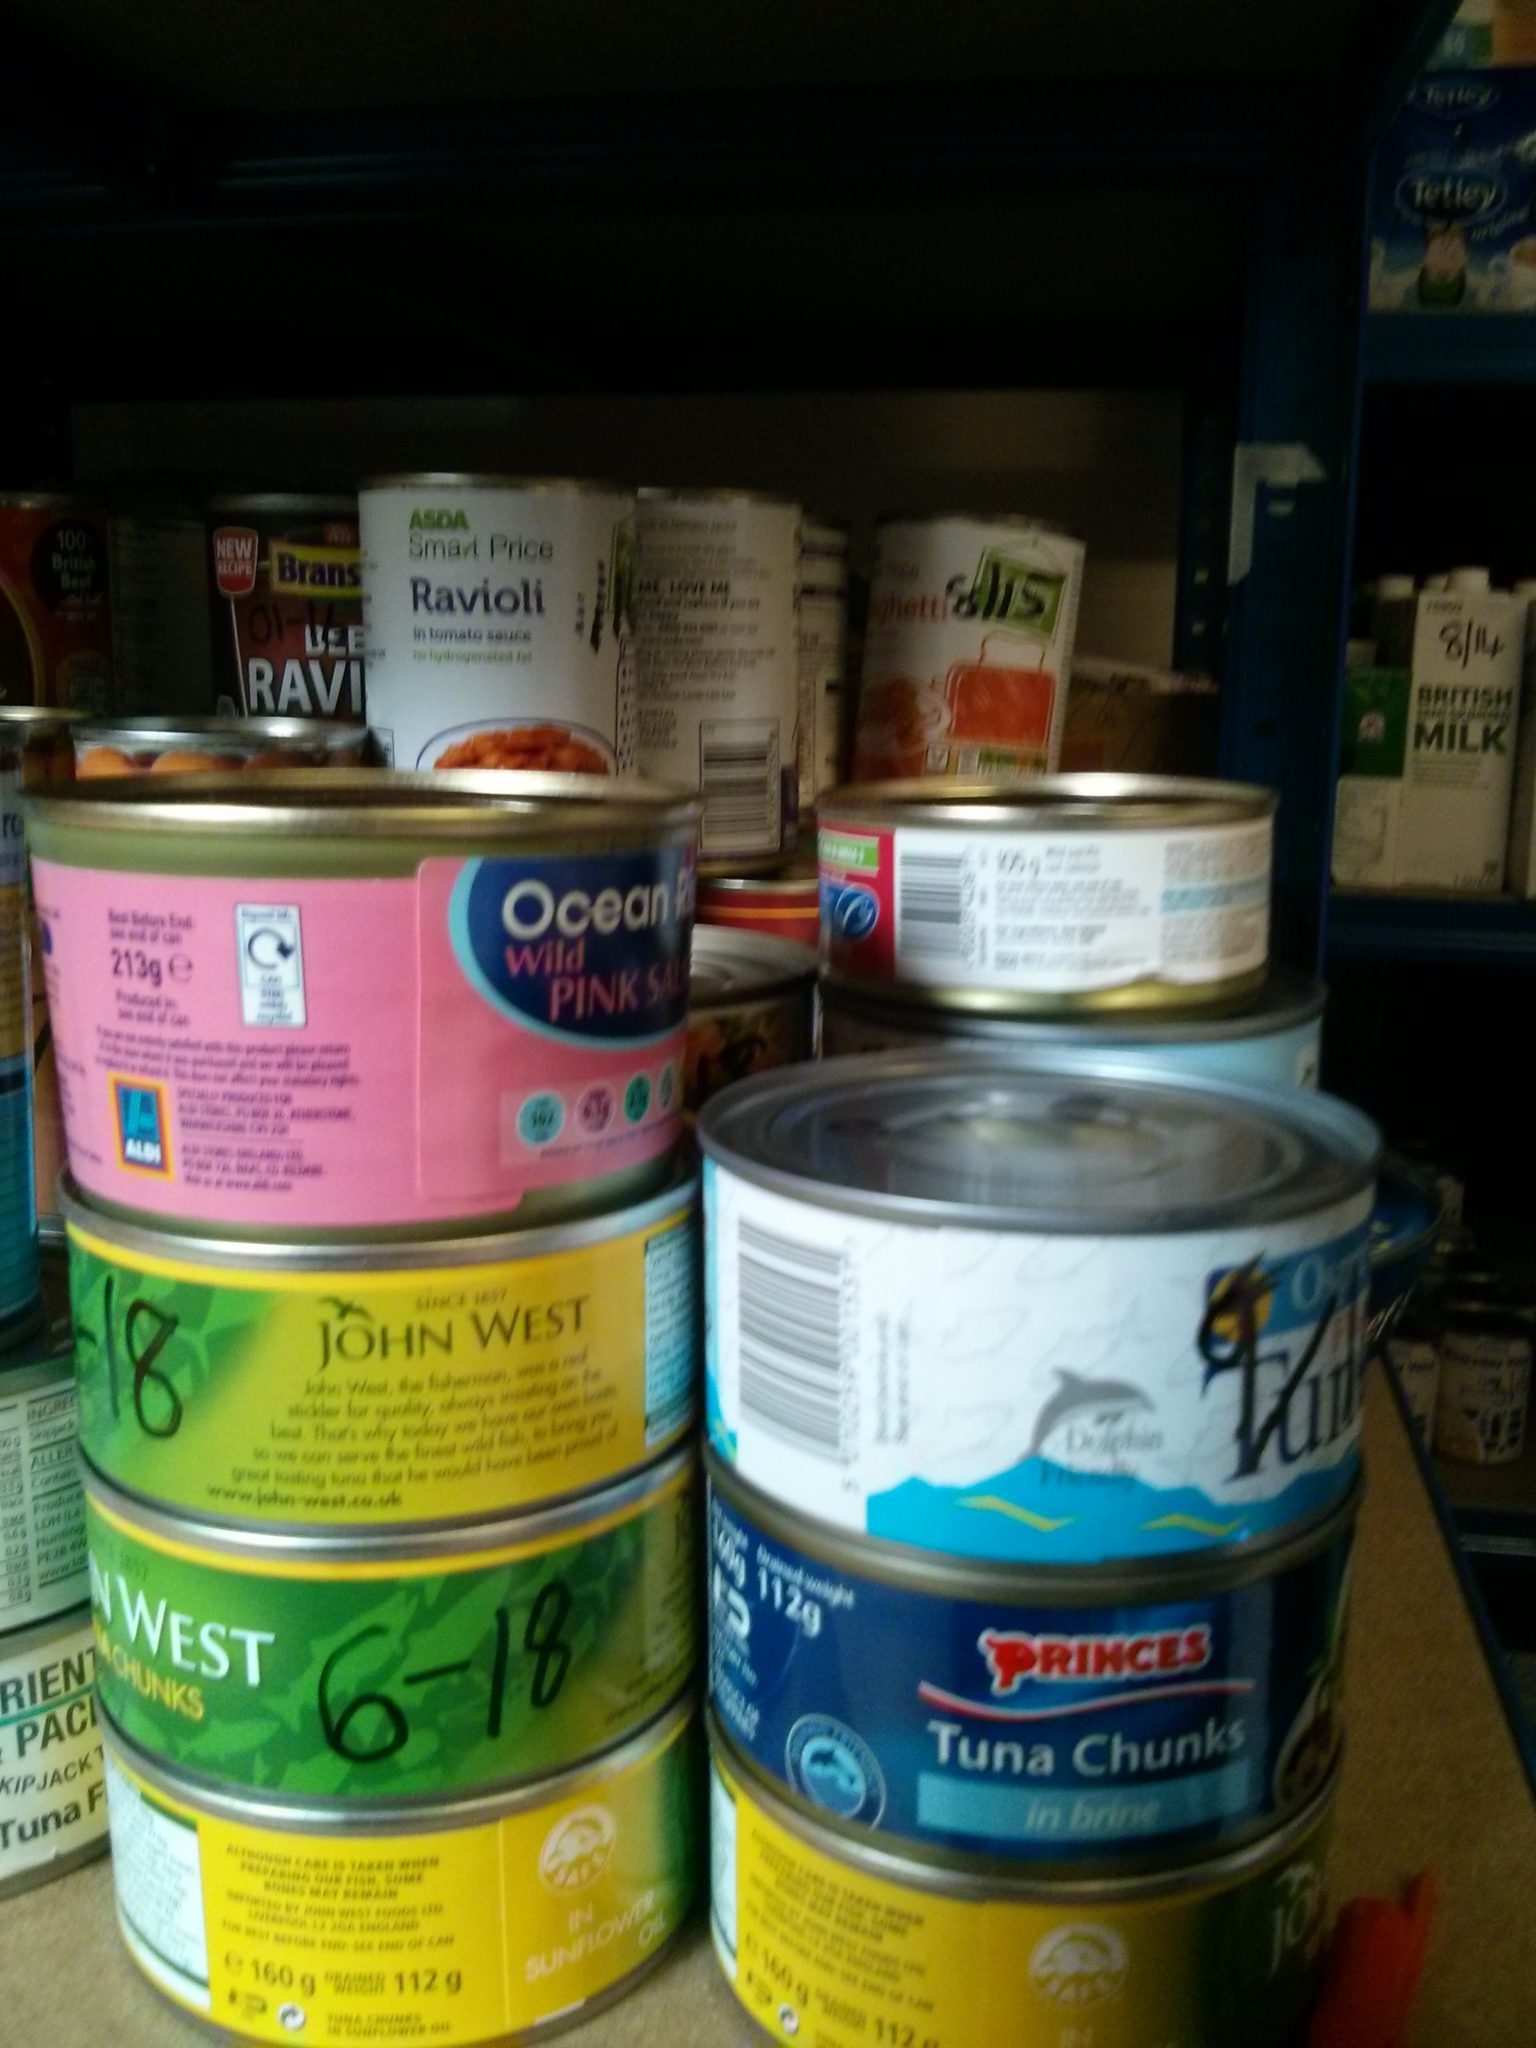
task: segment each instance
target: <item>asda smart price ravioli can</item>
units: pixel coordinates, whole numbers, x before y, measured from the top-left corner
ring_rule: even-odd
[[[698,1189],[690,1177],[650,1199],[603,1216],[516,1234],[367,1248],[242,1245],[139,1229],[99,1214],[65,1190],[84,1452],[109,1482],[178,1513],[246,1526],[383,1528],[503,1517],[610,1484],[671,1449],[695,1422],[699,1373]]]
[[[936,1551],[1024,1564],[1093,1564],[1269,1540],[1336,1507],[1355,1483],[1369,1288],[1368,1236],[1379,1135],[1367,1118],[1331,1097],[1133,1071],[1099,1055],[875,1054],[752,1078],[705,1107],[698,1126],[705,1163],[706,1407],[711,1445],[744,1482],[830,1527]]]
[[[0,1635],[47,1620],[88,1600],[83,1503],[77,1448],[77,1399],[70,1325],[66,1316],[0,1361]]]
[[[629,1201],[661,1183],[679,1125],[698,804],[683,792],[564,776],[383,776],[360,769],[93,782],[30,802],[28,823],[71,1171],[86,1197],[126,1215],[239,1238],[437,1232],[474,1223],[536,1223]]]
[[[299,1538],[193,1524],[135,1502],[88,1474],[87,1534],[101,1701],[127,1736],[170,1767],[223,1784],[301,1797],[375,1800],[445,1797],[550,1775],[625,1741],[681,1690],[695,1664],[695,1472],[686,1450],[620,1485],[538,1515],[405,1534]]]
[[[1281,1545],[1119,1572],[1019,1570],[902,1551],[833,1533],[782,1512],[713,1464],[709,1499],[710,1701],[725,1733],[786,1799],[820,1825],[946,1861],[1004,1872],[1162,1867],[1229,1849],[1273,1829],[1310,1802],[1333,1769],[1340,1749],[1340,1681],[1354,1503]]]
[[[723,1971],[744,2008],[772,2039],[828,2048],[868,2048],[872,2042],[948,2048],[1006,2040],[1012,2048],[1289,2048],[1302,2037],[1317,1985],[1327,1929],[1324,1869],[1332,1818],[1331,1786],[1288,1826],[1241,1851],[1181,1870],[1116,1881],[1056,1882],[1047,1887],[968,1876],[831,1835],[788,1809],[712,1730],[711,1862],[713,1939]]]
[[[83,1605],[37,1625],[0,1636],[0,1899],[68,1872],[106,1849],[107,1815],[100,1735],[93,1689],[94,1650],[89,1612]]]
[[[601,1760],[508,1795],[397,1808],[281,1803],[193,1783],[160,1766],[108,1725],[107,1769],[118,1922],[129,1953],[151,1984],[192,2015],[239,2036],[266,2042],[427,2041],[450,2048],[530,2037],[592,2015],[629,1989],[666,1951],[693,1904],[701,1852],[693,1707],[684,1701]]]

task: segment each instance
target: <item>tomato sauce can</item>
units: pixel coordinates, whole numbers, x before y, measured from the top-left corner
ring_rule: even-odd
[[[1370,1274],[1367,1250],[1379,1137],[1367,1118],[1330,1096],[1128,1071],[1102,1057],[938,1052],[872,1055],[755,1077],[705,1107],[697,1131],[705,1158],[706,1408],[711,1446],[739,1477],[790,1509],[847,1532],[952,1555],[1020,1564],[1097,1565],[1271,1540],[1338,1507],[1356,1479]]]
[[[89,1598],[82,1491],[77,1451],[77,1402],[72,1335],[67,1311],[54,1317],[42,1331],[0,1360],[0,1635],[48,1621]],[[55,1251],[49,1262],[63,1264]]]
[[[421,472],[369,480],[361,490],[370,727],[387,760],[401,769],[518,769],[605,775],[630,773],[636,765],[633,621],[634,493],[611,483]]]
[[[207,553],[215,698],[211,708],[224,715],[316,718],[360,722],[364,714],[362,575],[356,499],[285,493],[253,493],[214,499],[207,508]]]
[[[721,1726],[740,1753],[816,1824],[967,1867],[1032,1872],[1161,1868],[1234,1847],[1271,1830],[1309,1803],[1332,1770],[1341,1747],[1340,1682],[1354,1498],[1321,1523],[1278,1543],[1120,1572],[1025,1571],[890,1548],[784,1514],[713,1461],[710,1478],[710,1700]]]
[[[539,2037],[597,2013],[627,1992],[667,1951],[692,1906],[702,1849],[692,1704],[684,1701],[603,1759],[512,1793],[381,1809],[327,1802],[277,1802],[191,1782],[148,1757],[111,1725],[106,1728],[107,1777],[119,1929],[137,1967],[174,2005],[210,2026],[254,2041],[424,2041],[450,2048]]]
[[[0,493],[0,704],[106,711],[112,701],[112,666],[106,523],[98,507],[69,495],[43,492],[26,494]]]
[[[696,1419],[700,1323],[696,1180],[680,1178],[659,1195],[599,1217],[519,1233],[367,1248],[228,1243],[125,1226],[66,1193],[84,1453],[109,1481],[175,1512],[251,1528],[390,1528],[523,1513],[615,1482],[677,1445]]]
[[[763,875],[704,876],[699,883],[697,915],[700,925],[732,927],[813,947],[819,944],[820,928],[819,882],[814,864],[796,864],[781,872]]]
[[[1052,772],[1058,762],[1085,554],[1081,543],[1030,519],[942,515],[924,518],[886,517],[877,528],[853,766],[854,782],[944,776],[1016,781]]]
[[[882,991],[894,983],[922,989],[951,1006],[998,1014],[1084,1013],[1101,1010],[1239,1007],[1261,988],[1268,968],[1274,795],[1251,785],[1141,777],[1092,775],[1052,778],[1022,789],[990,784],[848,786],[829,794],[820,807],[819,854],[824,958],[832,973],[852,986]]]
[[[1206,2048],[1289,2048],[1301,2038],[1316,1994],[1327,1934],[1324,1868],[1332,1817],[1332,1787],[1284,1828],[1240,1850],[1173,1873],[1040,1885],[965,1874],[832,1835],[792,1810],[712,1731],[711,1859],[713,1940],[720,1963],[740,2003],[773,2041],[813,2041],[817,2048],[867,2048],[871,2042],[980,2044],[1006,2038],[1010,2048],[1167,2048],[1176,2041]]]
[[[261,1240],[536,1223],[622,1204],[662,1184],[680,1120],[697,803],[682,792],[562,776],[381,776],[367,770],[92,780],[33,801],[28,822],[72,1174],[87,1198],[130,1218]]]
[[[699,924],[693,933],[684,1098],[694,1112],[719,1089],[749,1075],[809,1060],[814,1055],[817,960],[813,950],[781,939]]]
[[[560,1772],[628,1738],[678,1694],[695,1666],[695,1472],[687,1450],[618,1485],[542,1513],[476,1524],[329,1537],[222,1528],[176,1517],[131,1499],[88,1471],[86,1519],[100,1698],[122,1732],[171,1767],[223,1784],[292,1795],[377,1800],[464,1794]]]
[[[82,781],[140,774],[205,773],[239,770],[356,766],[364,756],[363,729],[310,718],[218,716],[140,716],[107,720],[86,720],[73,727],[74,777]]]
[[[100,1736],[93,1688],[94,1650],[88,1609],[82,1606],[30,1627],[0,1635],[0,1900],[59,1876],[106,1852],[107,1812]]]

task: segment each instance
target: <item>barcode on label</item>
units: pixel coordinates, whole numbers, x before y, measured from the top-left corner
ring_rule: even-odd
[[[851,1408],[842,1341],[843,1258],[841,1252],[804,1244],[741,1218],[738,1223],[739,1336],[740,1397],[743,1413],[765,1428],[809,1452],[845,1461]]]
[[[702,799],[701,850],[705,852],[777,851],[781,843],[779,746],[777,721],[704,721],[700,725],[700,787]]]
[[[918,953],[959,961],[966,959],[964,854],[915,853],[901,850],[897,862],[897,950],[904,954]]]

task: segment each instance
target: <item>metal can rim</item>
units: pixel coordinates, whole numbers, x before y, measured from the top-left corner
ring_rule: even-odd
[[[1016,1031],[1021,1051],[1026,1046],[1054,1044],[1090,1047],[1102,1041],[1109,1057],[1127,1049],[1225,1041],[1276,1034],[1319,1020],[1326,1011],[1327,987],[1320,979],[1288,967],[1272,967],[1254,999],[1230,1010],[1188,1010],[1098,1009],[1071,1016],[1055,1013],[984,1011],[945,1000],[945,991],[916,984],[878,982],[827,968],[822,975],[823,1002],[831,1007],[898,1021],[931,1018],[982,1027],[979,1034],[1004,1042]],[[964,1038],[963,1030],[942,1035]]]
[[[14,727],[17,737],[23,740],[35,734],[41,736],[56,728],[74,733],[91,715],[79,709],[38,705],[0,705],[0,745],[4,745]]]
[[[71,492],[42,489],[34,491],[0,491],[0,509],[50,510],[57,509],[73,510],[94,517],[103,516],[103,508],[96,499]]]
[[[780,493],[749,488],[664,486],[640,486],[636,498],[643,503],[671,503],[732,504],[769,506],[793,510],[803,518],[803,508],[799,501]]]
[[[877,536],[884,528],[900,525],[934,525],[951,522],[1038,534],[1054,539],[1065,540],[1080,548],[1085,545],[1081,536],[1067,529],[1057,527],[1041,516],[1020,512],[983,513],[972,510],[941,509],[934,511],[888,511],[878,514],[874,523]]]
[[[769,891],[787,891],[798,896],[807,896],[814,902],[819,902],[820,882],[816,874],[795,874],[781,875],[769,870],[759,873],[742,872],[738,866],[734,871],[723,874],[701,872],[700,889],[730,892]]]
[[[204,516],[209,519],[230,511],[284,514],[289,513],[331,515],[356,518],[357,503],[355,494],[340,492],[334,494],[273,491],[219,492],[202,501]]]
[[[91,1606],[88,1600],[73,1605],[56,1614],[0,1635],[0,1656],[8,1660],[13,1656],[27,1654],[32,1650],[68,1633],[82,1631],[94,1647]],[[40,1711],[48,1702],[39,1702]]]
[[[775,996],[809,991],[817,982],[820,961],[814,948],[795,941],[741,927],[698,924],[694,925],[688,1008],[690,1017],[720,1012]],[[735,965],[747,977],[716,990],[695,995],[692,974],[700,965],[726,971]],[[720,959],[701,956],[734,955],[741,957]]]
[[[411,471],[371,475],[359,481],[358,496],[368,493],[413,488],[446,489],[495,489],[533,495],[576,494],[635,498],[635,488],[610,479],[528,475],[495,472]]]
[[[1260,785],[1205,778],[1085,771],[1041,777],[1022,783],[934,778],[913,778],[838,785],[817,797],[821,832],[838,831],[845,817],[851,824],[920,826],[926,829],[965,828],[1023,832],[1155,830],[1272,818],[1279,804],[1276,792]]]
[[[154,740],[224,740],[256,746],[291,742],[337,750],[362,744],[368,731],[361,723],[279,716],[236,717],[216,715],[132,714],[113,717],[87,716],[71,730],[76,742],[91,745],[109,745],[142,737]]]

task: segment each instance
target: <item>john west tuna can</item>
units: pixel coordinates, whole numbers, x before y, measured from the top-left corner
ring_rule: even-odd
[[[797,504],[751,492],[647,490],[640,492],[636,526],[637,610],[640,698],[640,766],[646,774],[698,788],[702,798],[701,857],[713,864],[755,859],[774,864],[795,845],[798,783],[799,659],[796,604],[801,514]]]
[[[712,1935],[721,1965],[741,2004],[772,2039],[831,2048],[870,2048],[870,2043],[975,2045],[1006,2040],[1010,2048],[1195,2048],[1291,2048],[1302,2037],[1316,1991],[1327,1929],[1324,1868],[1332,1818],[1328,1791],[1284,1827],[1244,1849],[1171,1874],[1036,1884],[966,1874],[832,1835],[794,1812],[716,1736],[711,1811]]]
[[[780,939],[700,924],[694,930],[691,961],[685,1089],[688,1106],[695,1110],[722,1088],[748,1075],[809,1060],[814,1054],[817,959],[812,949]]]
[[[287,773],[93,781],[31,803],[29,826],[71,1170],[86,1197],[123,1214],[253,1240],[380,1230],[404,1237],[482,1222],[541,1223],[635,1199],[661,1183],[679,1126],[698,805],[683,793],[562,776],[395,776],[309,769]]]
[[[254,2041],[433,2041],[454,2048],[551,2031],[604,2009],[661,1958],[691,1910],[701,1849],[691,1707],[682,1703],[601,1759],[513,1793],[383,1808],[269,1800],[193,1783],[155,1763],[109,1725],[107,1774],[118,1920],[128,1950],[149,1981],[185,2011]]]
[[[207,708],[227,715],[362,720],[364,709],[360,549],[355,498],[273,493],[218,498],[208,507],[207,560],[210,589],[214,700]]]
[[[0,1899],[65,1873],[106,1850],[107,1810],[102,1770],[102,1747],[92,1686],[94,1651],[88,1610],[83,1606],[31,1627],[0,1636]]]
[[[1227,1549],[1219,1558],[1101,1572],[1015,1569],[894,1550],[786,1515],[713,1464],[710,1501],[710,1700],[723,1730],[779,1793],[818,1824],[977,1869],[996,1871],[1165,1868],[1263,1835],[1303,1808],[1327,1780],[1339,1755],[1341,1664],[1353,1503],[1281,1544]]]
[[[784,1506],[844,1530],[965,1557],[1072,1565],[1206,1550],[1271,1537],[1336,1507],[1355,1482],[1369,1281],[1368,1239],[1378,1135],[1367,1119],[1331,1097],[1131,1072],[1090,1056],[877,1055],[753,1078],[704,1108],[698,1130],[706,1161],[707,1416],[711,1443],[726,1465]]]
[[[675,1446],[695,1421],[699,1308],[696,1182],[683,1178],[657,1196],[599,1217],[499,1236],[364,1248],[227,1243],[136,1228],[92,1211],[66,1191],[82,1448],[110,1482],[177,1513],[255,1528],[400,1528],[517,1513],[610,1484]]]
[[[882,519],[877,531],[853,765],[855,782],[938,775],[1016,780],[1054,771],[1059,756],[1083,567],[1083,545],[1031,519],[942,516]]]
[[[994,784],[846,786],[822,800],[819,837],[823,949],[832,977],[882,994],[892,983],[937,993],[950,1006],[1003,1015],[1235,1006],[1261,989],[1268,966],[1274,794],[1251,785],[1151,777],[1085,775],[1058,777],[1017,790]]]
[[[0,704],[27,704],[103,712],[113,700],[106,523],[98,507],[68,495],[46,492],[19,494],[0,492]]]
[[[616,485],[446,473],[373,478],[360,491],[370,726],[388,761],[401,769],[528,769],[603,775],[631,772],[636,765],[632,606],[635,496]]]
[[[87,1474],[87,1532],[100,1699],[124,1734],[171,1768],[223,1784],[297,1796],[372,1801],[445,1797],[551,1775],[629,1738],[679,1694],[695,1666],[695,1474],[683,1451],[621,1484],[543,1513],[471,1525],[325,1536],[213,1527],[148,1508]]]

